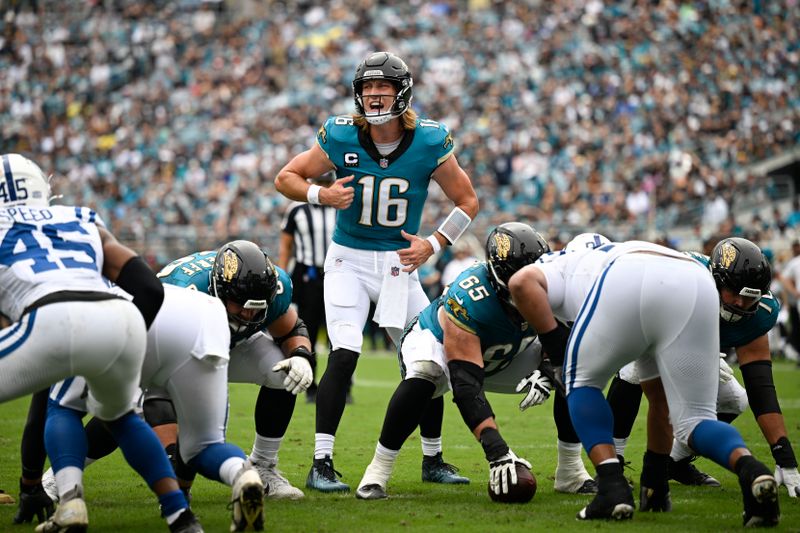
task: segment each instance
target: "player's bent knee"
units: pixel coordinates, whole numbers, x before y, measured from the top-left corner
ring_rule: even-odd
[[[413,377],[427,380],[437,386],[444,375],[444,370],[440,365],[433,361],[414,361],[410,366],[410,372],[408,373],[407,378]]]
[[[360,352],[363,342],[363,336],[362,329],[353,323],[341,322],[333,323],[330,332],[330,340],[332,345],[337,349],[343,349],[355,352]]]
[[[173,404],[169,399],[154,398],[152,399],[146,399],[143,404],[143,411],[145,419],[151,427],[169,424],[177,424],[177,419]]]

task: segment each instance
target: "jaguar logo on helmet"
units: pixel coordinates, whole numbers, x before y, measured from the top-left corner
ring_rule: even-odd
[[[504,233],[497,233],[494,235],[497,257],[501,260],[506,260],[508,256],[511,246],[511,240],[508,234]]]
[[[323,124],[319,129],[317,134],[318,138],[322,144],[326,144],[327,142],[327,132]]]
[[[231,250],[227,250],[223,256],[223,279],[228,282],[232,281],[236,275],[239,267],[239,263],[237,255]]]
[[[724,243],[721,248],[720,253],[720,265],[724,268],[729,268],[734,262],[737,256],[737,252],[734,246],[730,243]]]

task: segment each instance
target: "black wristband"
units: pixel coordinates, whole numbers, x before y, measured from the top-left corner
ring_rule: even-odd
[[[547,333],[539,333],[539,339],[541,343],[543,351],[547,354],[550,360],[554,366],[561,366],[563,363],[571,329],[557,320],[557,327]]]
[[[290,352],[289,357],[299,356],[307,360],[311,364],[313,364],[314,353],[310,351],[305,346],[299,346]]]
[[[486,427],[488,428],[483,429],[480,435],[480,442],[483,448],[487,461],[494,462],[509,452],[509,447],[496,428]]]
[[[771,451],[774,459],[778,466],[782,468],[797,468],[798,464],[792,447],[787,437],[780,437],[775,444],[771,446]]]

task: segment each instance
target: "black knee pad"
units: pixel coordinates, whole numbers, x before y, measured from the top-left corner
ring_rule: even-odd
[[[358,359],[360,354],[350,350],[340,348],[331,352],[328,360],[328,364],[325,373],[342,381],[349,381],[353,374],[356,368]]]
[[[749,404],[756,418],[764,414],[775,413],[780,415],[781,412],[777,397],[772,374],[772,365],[771,361],[765,360],[751,362],[740,367],[742,373],[744,384],[747,394]]]
[[[143,411],[146,422],[152,427],[168,424],[177,424],[176,414],[172,403],[169,399],[155,398],[146,400],[143,402]]]

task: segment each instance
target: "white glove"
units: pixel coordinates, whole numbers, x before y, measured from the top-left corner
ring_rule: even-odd
[[[308,360],[299,356],[294,356],[277,363],[272,369],[274,372],[285,371],[287,375],[283,383],[285,389],[295,395],[306,391],[313,381],[313,372],[310,364]]]
[[[520,402],[519,407],[522,412],[532,406],[540,405],[549,398],[552,388],[552,384],[549,378],[541,373],[540,370],[536,370],[530,374],[519,382],[516,388],[516,392],[520,393],[529,388],[528,392],[525,398]]]
[[[727,383],[733,379],[734,379],[734,373],[732,368],[728,364],[725,359],[726,355],[721,353],[720,354],[720,373],[719,378],[721,384]]]
[[[774,477],[778,485],[785,485],[788,491],[790,497],[795,498],[800,496],[800,475],[797,468],[781,468],[780,466],[776,466]]]
[[[489,462],[490,470],[490,486],[492,491],[496,494],[506,494],[509,490],[509,486],[517,483],[517,476],[515,464],[520,463],[530,469],[531,465],[527,460],[517,457],[515,453],[510,449],[507,453],[495,461]]]

